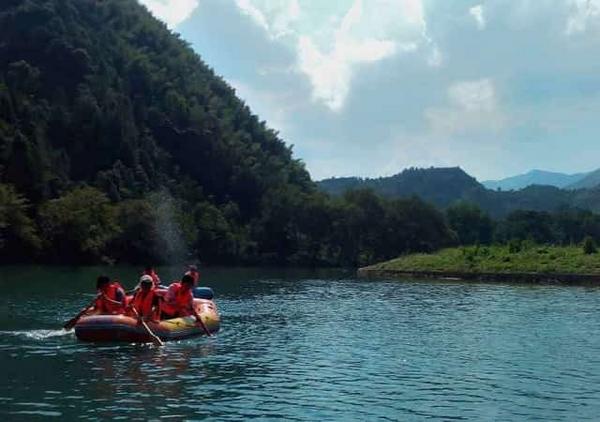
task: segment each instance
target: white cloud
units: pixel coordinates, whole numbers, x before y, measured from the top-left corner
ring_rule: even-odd
[[[309,78],[313,86],[313,99],[323,101],[332,111],[338,111],[342,108],[349,91],[354,70],[356,65],[378,61],[400,52],[408,52],[416,50],[420,41],[424,23],[422,7],[420,1],[411,0],[401,1],[385,1],[369,2],[369,9],[365,10],[362,0],[356,0],[343,18],[334,35],[333,47],[328,50],[323,46],[317,45],[310,36],[301,36],[298,43],[299,67]],[[407,36],[395,36],[393,26],[409,28]]]
[[[584,32],[586,31],[590,20],[600,17],[600,0],[569,0],[568,4],[569,4],[571,10],[567,22],[565,32],[568,35]]]
[[[241,12],[245,14],[255,21],[259,26],[266,30],[269,35],[273,40],[292,33],[291,25],[294,21],[298,20],[301,14],[300,6],[297,0],[270,0],[266,2],[262,1],[244,0],[236,0],[236,4]]]
[[[488,131],[496,132],[504,128],[506,122],[506,118],[498,106],[494,84],[488,77],[477,80],[456,82],[448,88],[447,95],[450,105],[445,107],[437,108],[430,108],[425,110],[425,116],[433,132],[446,134]]]
[[[352,72],[352,65],[359,63],[367,63],[380,60],[393,54],[398,46],[391,40],[380,40],[371,38],[359,39],[353,36],[352,30],[362,17],[362,2],[358,0],[345,16],[335,36],[335,43],[332,51],[328,53],[323,53],[310,37],[304,36],[300,37],[298,44],[299,64],[300,70],[308,76],[313,86],[313,97],[324,102],[331,109],[336,111],[341,108],[348,93]],[[403,47],[409,50],[416,48],[413,44]]]
[[[472,7],[469,9],[469,13],[474,19],[478,29],[481,30],[485,29],[486,23],[485,17],[484,16],[483,7],[481,4]]]
[[[457,82],[448,88],[448,96],[452,102],[467,111],[490,111],[495,108],[496,104],[495,91],[492,81],[487,78],[477,80]]]
[[[192,13],[199,5],[199,0],[139,0],[141,4],[145,5],[153,14],[155,16],[165,22],[168,27],[172,29],[190,17]]]
[[[428,46],[432,51],[427,61],[433,67],[441,65],[441,52],[427,36],[422,0],[352,0],[350,8],[344,9],[342,2],[325,2],[318,8],[301,9],[302,3],[297,0],[236,0],[237,7],[265,30],[272,40],[288,36],[285,40],[297,55],[297,70],[308,78],[311,83],[313,100],[321,102],[333,111],[340,111],[350,90],[353,76],[357,66],[382,60],[395,54],[415,51],[422,45]]]
[[[269,28],[265,15],[253,4],[251,0],[236,0],[236,3],[239,9],[245,14],[250,17],[261,27],[265,29]]]

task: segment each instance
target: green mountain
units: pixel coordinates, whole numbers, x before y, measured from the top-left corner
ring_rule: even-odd
[[[431,203],[444,207],[460,198],[467,196],[473,191],[481,190],[482,186],[472,177],[458,167],[446,168],[432,168],[427,169],[417,168],[410,168],[390,177],[372,178],[330,178],[318,182],[319,188],[332,195],[340,195],[351,189],[365,188],[370,189],[386,197],[409,197],[415,195]]]
[[[583,178],[576,182],[567,186],[566,189],[588,189],[593,188],[600,187],[600,169],[599,169],[587,174],[584,178]]]
[[[177,38],[134,1],[60,0],[26,0],[22,1],[3,1],[0,7],[0,66],[3,76],[0,94],[2,109],[2,162],[5,166],[3,179],[34,200],[52,197],[80,181],[92,184],[108,192],[113,200],[129,198],[173,180],[189,178],[202,187],[202,195],[215,197],[216,202],[234,201],[244,215],[253,216],[260,212],[260,199],[269,190],[292,183],[304,192],[313,189],[309,176],[299,161],[293,159],[290,149],[235,96],[235,92],[193,53],[184,41]]]
[[[540,170],[532,170],[526,173],[498,180],[493,180],[483,181],[482,183],[486,188],[496,190],[519,190],[532,185],[543,185],[552,186],[560,188],[565,188],[570,185],[576,183],[586,177],[588,173],[567,174]]]
[[[134,0],[3,0],[0,4],[0,261],[31,261],[67,263],[124,262],[149,263],[200,260],[211,263],[256,263],[341,265],[365,263],[413,250],[431,250],[451,241],[452,237],[441,212],[418,200],[385,201],[367,192],[348,195],[343,200],[331,199],[319,192],[301,162],[293,157],[291,149],[235,95],[235,91],[181,39]],[[409,228],[391,237],[387,227],[402,224]]]

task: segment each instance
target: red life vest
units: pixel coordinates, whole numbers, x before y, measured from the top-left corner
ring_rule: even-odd
[[[133,306],[140,316],[147,318],[151,318],[155,317],[152,311],[152,307],[154,304],[156,296],[154,293],[154,288],[144,292],[143,288],[135,292],[131,301],[131,306]]]
[[[99,291],[101,295],[96,299],[95,307],[101,314],[121,314],[125,312],[126,299],[126,295],[124,290],[118,281],[111,282]]]
[[[161,311],[169,315],[178,316],[185,316],[193,314],[193,295],[191,289],[184,289],[181,282],[177,282],[170,285],[164,297],[165,300],[161,307]]]

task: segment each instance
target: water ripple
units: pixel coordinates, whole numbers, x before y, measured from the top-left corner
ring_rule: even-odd
[[[557,420],[595,420],[600,410],[600,337],[596,333],[600,318],[596,311],[599,289],[466,284],[451,282],[362,282],[337,278],[297,277],[290,272],[281,277],[245,277],[243,272],[220,273],[213,278],[224,329],[216,336],[169,343],[164,347],[126,344],[93,345],[77,342],[72,333],[56,329],[81,307],[82,297],[77,294],[53,292],[54,300],[47,301],[48,291],[6,292],[0,307],[0,360],[6,380],[0,385],[0,412],[9,420],[37,417],[64,419],[193,419],[240,420],[254,418],[264,420]]]

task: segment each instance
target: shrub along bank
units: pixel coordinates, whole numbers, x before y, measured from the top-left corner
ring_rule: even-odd
[[[471,273],[525,273],[548,274],[577,274],[600,275],[600,253],[588,253],[588,249],[581,246],[542,246],[529,242],[512,242],[508,245],[496,246],[474,246],[451,248],[447,248],[432,254],[411,254],[368,267],[367,270],[397,272],[402,273],[437,272],[452,274]]]

